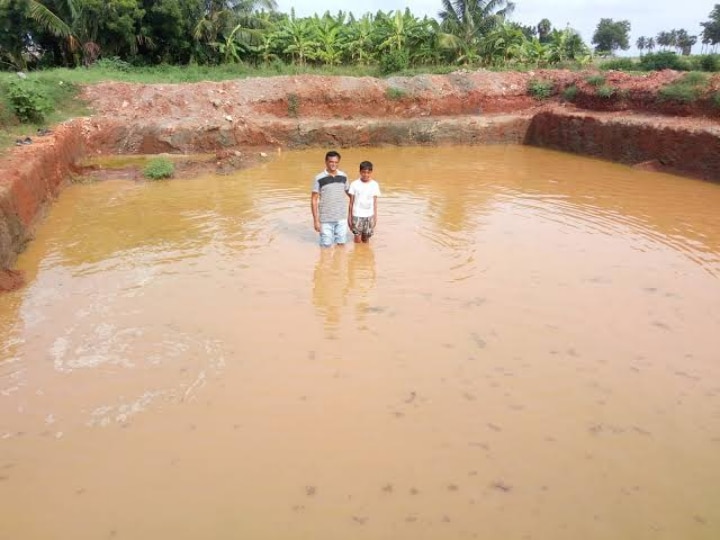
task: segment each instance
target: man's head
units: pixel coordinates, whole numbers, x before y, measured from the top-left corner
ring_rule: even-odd
[[[361,162],[359,167],[360,177],[363,182],[368,182],[371,178],[373,170],[373,164],[368,161]]]
[[[326,168],[328,172],[333,173],[337,171],[341,157],[337,151],[330,151],[326,153],[325,160]]]

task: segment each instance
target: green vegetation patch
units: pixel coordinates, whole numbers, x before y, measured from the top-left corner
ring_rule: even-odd
[[[605,83],[606,79],[605,75],[599,74],[594,74],[596,75],[591,75],[586,78],[586,82],[590,85],[596,87],[596,88],[601,86]]]
[[[691,72],[686,74],[680,79],[659,89],[657,98],[661,101],[671,101],[679,103],[691,103],[698,100],[702,95],[709,82],[709,77],[706,73],[696,72]]]
[[[300,103],[300,99],[298,95],[294,93],[290,93],[287,97],[288,116],[292,118],[297,118],[299,115]]]
[[[617,92],[617,88],[606,84],[602,84],[601,86],[597,87],[596,92],[598,96],[605,99],[609,99],[613,97]]]
[[[668,69],[679,71],[690,71],[690,66],[688,61],[671,51],[661,51],[656,53],[649,53],[640,58],[639,65],[642,70],[647,71],[658,71]]]
[[[154,158],[149,161],[145,167],[144,172],[145,177],[152,180],[157,180],[171,178],[174,174],[174,165],[172,161],[166,158]]]
[[[39,122],[43,122],[49,112],[53,111],[53,105],[50,100],[44,87],[37,80],[17,79],[9,82],[6,87],[5,91],[7,96],[7,100],[14,114],[22,123]]]
[[[528,82],[528,86],[527,90],[530,95],[537,99],[546,99],[553,95],[554,90],[554,86],[552,82],[547,80],[541,79],[532,79]]]
[[[576,85],[572,85],[567,87],[563,90],[563,98],[568,101],[572,101],[576,98],[579,91]]]
[[[598,66],[600,70],[606,71],[610,70],[623,71],[635,71],[639,69],[639,66],[630,58],[617,58],[609,60],[603,62]]]
[[[0,73],[0,149],[10,146],[18,139],[33,135],[37,128],[43,128],[50,124],[56,123],[71,117],[85,114],[87,111],[83,102],[77,99],[78,87],[59,77],[52,70],[27,74],[23,79],[14,73]]]
[[[407,92],[401,88],[395,87],[388,87],[385,92],[385,95],[388,100],[393,100],[395,101],[400,100],[407,96]]]
[[[716,72],[720,71],[720,54],[709,54],[705,55],[700,55],[698,61],[699,69],[705,72]]]

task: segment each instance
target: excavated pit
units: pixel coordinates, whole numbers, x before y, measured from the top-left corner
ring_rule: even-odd
[[[50,136],[36,138],[34,144],[14,149],[0,164],[0,288],[7,291],[22,284],[21,276],[11,270],[16,257],[32,237],[33,227],[73,173],[77,173],[82,158],[108,154],[180,154],[215,153],[210,165],[219,169],[251,163],[255,154],[277,148],[378,146],[382,145],[525,144],[601,158],[639,167],[716,181],[720,180],[720,123],[707,98],[694,108],[660,103],[654,97],[659,87],[682,76],[674,72],[662,72],[634,78],[626,74],[610,74],[608,78],[628,100],[598,100],[584,81],[588,74],[560,71],[531,73],[502,73],[480,72],[387,79],[303,76],[180,85],[135,85],[123,83],[104,83],[85,88],[84,97],[97,112],[92,117],[75,119],[56,127]],[[540,77],[552,81],[556,92],[573,85],[581,92],[573,105],[556,101],[540,102],[526,95],[529,80]],[[709,91],[720,85],[717,77],[710,82]]]

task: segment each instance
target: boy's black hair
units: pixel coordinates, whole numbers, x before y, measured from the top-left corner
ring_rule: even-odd
[[[328,151],[325,156],[325,160],[326,160],[332,157],[337,157],[339,161],[341,159],[341,155],[336,151],[332,150],[333,151]]]
[[[359,166],[359,171],[366,170],[372,171],[373,169],[373,164],[369,161],[362,161]]]

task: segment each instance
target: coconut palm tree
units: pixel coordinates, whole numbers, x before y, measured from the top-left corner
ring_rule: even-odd
[[[508,15],[514,10],[515,4],[507,0],[442,0],[442,10],[438,13],[444,35],[439,39],[442,45],[456,50],[458,54],[458,61],[463,58],[463,63],[469,63],[468,60],[475,57],[481,38],[503,23]]]

